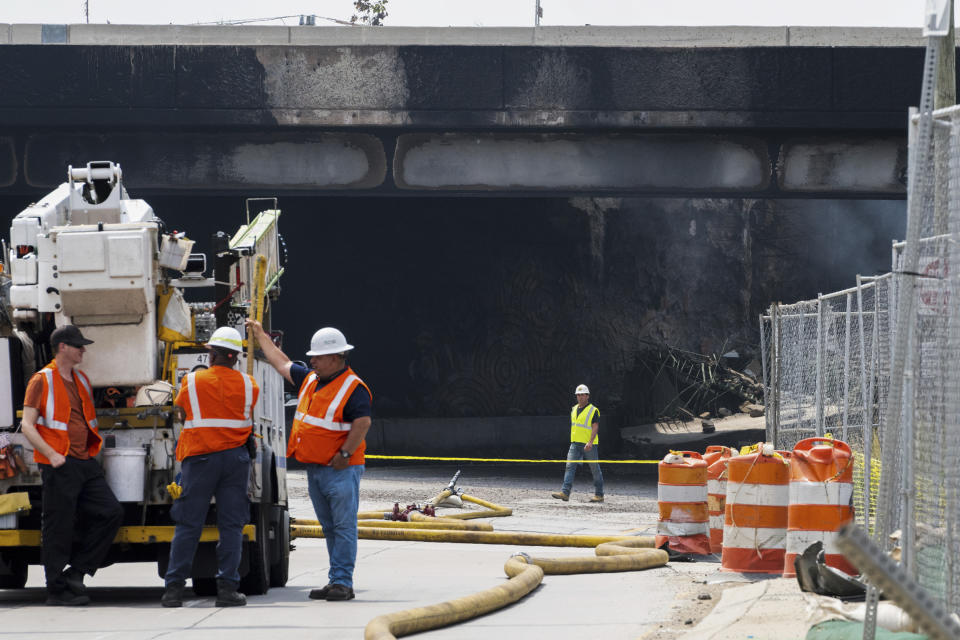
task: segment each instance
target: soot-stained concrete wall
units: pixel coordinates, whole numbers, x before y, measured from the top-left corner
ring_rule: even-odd
[[[324,325],[338,326],[357,347],[351,362],[375,391],[377,417],[394,419],[392,429],[409,419],[514,417],[514,422],[497,422],[501,431],[510,423],[538,434],[547,423],[531,416],[560,416],[572,402],[572,388],[587,382],[605,415],[603,439],[615,444],[618,427],[640,421],[637,398],[649,392],[629,382],[643,338],[706,354],[733,347],[749,354],[758,342],[757,315],[773,300],[793,301],[849,286],[853,273],[871,274],[889,270],[890,238],[902,236],[903,201],[592,198],[381,198],[286,197],[280,203],[289,261],[274,319],[286,330],[285,348],[294,358],[304,351],[313,330]],[[243,222],[242,198],[157,196],[149,200],[169,228],[187,229],[203,251],[210,233]],[[18,211],[27,201],[3,197],[3,211]],[[411,431],[412,444],[427,436]],[[489,438],[476,443],[496,450]],[[513,439],[500,439],[503,446],[514,446]]]

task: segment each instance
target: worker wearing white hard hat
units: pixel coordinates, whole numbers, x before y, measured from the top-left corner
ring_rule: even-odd
[[[310,592],[310,599],[345,600],[354,599],[353,576],[357,552],[357,515],[359,504],[359,483],[364,470],[365,436],[371,425],[372,396],[369,388],[346,363],[347,353],[354,349],[341,331],[332,327],[321,328],[313,334],[307,354],[310,358],[310,369],[294,362],[276,346],[258,321],[247,321],[247,327],[268,360],[280,374],[299,389],[297,408],[291,430],[287,454],[306,464],[309,494],[326,539],[329,558],[328,585]]]
[[[161,603],[165,607],[181,607],[186,578],[190,577],[195,554],[212,498],[216,495],[218,538],[217,606],[243,606],[246,602],[244,595],[238,592],[240,578],[239,570],[242,554],[242,530],[249,517],[247,487],[252,455],[247,442],[251,438],[253,409],[258,399],[259,389],[253,377],[234,369],[239,355],[243,350],[243,341],[239,332],[231,327],[220,327],[214,331],[207,344],[210,360],[209,368],[191,372],[184,376],[174,403],[183,426],[176,448],[176,456],[181,464],[181,484],[170,493],[176,498],[170,513],[176,524]]]
[[[604,502],[604,487],[602,474],[598,461],[599,410],[589,402],[590,394],[589,388],[584,384],[579,384],[574,391],[578,403],[572,407],[570,418],[571,429],[570,436],[571,443],[568,452],[564,478],[560,492],[551,493],[553,498],[568,501],[571,493],[576,471],[583,460],[587,463],[592,473],[595,492],[589,501],[595,503]]]

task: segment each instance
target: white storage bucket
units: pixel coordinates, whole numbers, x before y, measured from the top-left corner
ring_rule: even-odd
[[[105,448],[103,456],[103,465],[106,481],[119,502],[141,502],[144,498],[146,450],[142,448]]]

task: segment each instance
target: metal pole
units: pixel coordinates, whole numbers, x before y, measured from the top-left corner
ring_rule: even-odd
[[[824,426],[823,393],[823,355],[825,339],[825,306],[822,294],[818,294],[818,313],[816,350],[815,405],[816,435],[821,438],[825,432]]]
[[[869,532],[870,520],[871,459],[872,455],[872,395],[868,395],[868,387],[866,371],[867,367],[867,359],[863,310],[862,284],[861,277],[858,273],[857,278],[857,299],[859,319],[859,331],[861,375],[862,417],[862,435],[864,439],[864,479],[862,513],[863,517],[862,523],[865,530]]]
[[[768,442],[771,435],[770,420],[770,413],[769,392],[770,388],[768,375],[767,359],[771,353],[766,341],[766,333],[764,325],[764,317],[762,313],[759,318],[760,326],[761,348],[761,360],[765,410],[764,411],[766,435]]]
[[[847,443],[848,437],[849,397],[850,354],[850,345],[852,293],[847,293],[846,298],[845,323],[844,367],[843,390],[844,397],[843,404],[842,440]]]
[[[802,404],[806,389],[806,368],[808,356],[808,350],[803,343],[804,333],[804,322],[805,318],[801,315],[799,326],[799,341],[801,345],[800,351],[801,359],[799,371],[799,380],[798,391],[794,394],[796,398],[796,408],[795,429],[799,429],[802,425],[803,421]],[[778,448],[791,449],[794,443],[788,445],[784,443],[779,442],[775,443]]]

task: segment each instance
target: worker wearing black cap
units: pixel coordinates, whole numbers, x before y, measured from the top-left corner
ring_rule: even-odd
[[[34,458],[42,472],[42,555],[48,592],[47,605],[86,605],[89,601],[83,581],[85,575],[93,575],[105,559],[121,522],[123,510],[107,483],[101,467],[94,458],[101,448],[102,440],[98,432],[92,389],[89,380],[77,367],[82,361],[86,345],[92,344],[75,325],[67,325],[54,330],[50,339],[54,360],[30,378],[25,395],[22,425],[23,433],[34,448]]]

